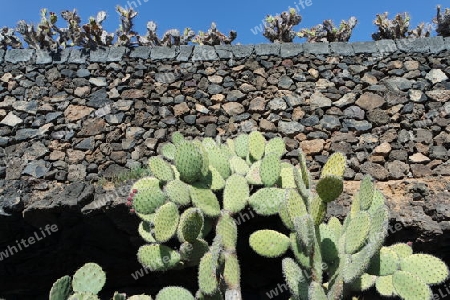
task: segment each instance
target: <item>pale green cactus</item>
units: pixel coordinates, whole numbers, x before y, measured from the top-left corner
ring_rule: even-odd
[[[350,211],[342,224],[335,216],[326,220],[328,204],[338,198],[344,189],[343,178],[347,166],[345,156],[340,153],[332,154],[323,168],[318,181],[313,184],[305,155],[299,148],[298,165],[294,166],[281,160],[286,151],[283,139],[278,137],[267,140],[261,132],[252,132],[221,143],[220,137],[189,141],[178,133],[173,133],[171,142],[162,147],[161,156],[149,158],[149,167],[153,175],[139,180],[133,186],[130,193],[132,208],[142,220],[138,228],[139,235],[148,243],[138,249],[138,261],[145,267],[153,271],[163,271],[188,267],[198,267],[198,289],[196,299],[223,299],[231,294],[240,296],[240,269],[238,257],[238,227],[233,217],[248,207],[256,214],[263,217],[278,215],[288,232],[263,229],[252,233],[249,238],[249,246],[258,254],[268,258],[283,257],[282,270],[293,299],[341,299],[353,291],[362,291],[375,287],[382,295],[399,296],[407,300],[412,299],[407,291],[412,283],[417,284],[417,295],[426,294],[429,290],[428,285],[441,282],[448,277],[448,269],[440,260],[431,256],[413,254],[409,246],[401,244],[381,248],[387,233],[389,213],[383,195],[375,188],[369,175],[361,181],[360,189],[354,196]],[[191,299],[192,295],[181,288],[171,288],[161,290],[156,299]],[[435,266],[434,271],[423,270],[427,264]],[[172,246],[177,240],[180,244],[179,249]],[[292,252],[294,258],[287,258],[288,251]],[[171,247],[165,246],[165,242],[170,242]]]

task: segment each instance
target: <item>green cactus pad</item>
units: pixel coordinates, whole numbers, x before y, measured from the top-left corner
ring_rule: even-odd
[[[285,193],[284,189],[274,188],[263,188],[252,194],[248,199],[248,204],[260,215],[267,216],[277,214],[280,206],[283,201],[285,197]]]
[[[306,253],[309,254],[313,247],[315,231],[314,223],[311,216],[309,214],[305,214],[305,215],[298,217],[294,217],[293,221],[295,229],[298,239],[302,244],[304,248]]]
[[[224,209],[233,213],[236,213],[244,209],[247,203],[247,200],[250,194],[250,189],[246,179],[242,175],[233,174],[227,179],[223,193],[223,207]]]
[[[206,158],[202,150],[197,145],[192,142],[185,142],[178,145],[177,150],[175,154],[175,165],[180,174],[180,179],[187,183],[192,183],[196,181],[204,175],[204,171],[203,169]]]
[[[100,300],[97,295],[87,292],[77,292],[67,298],[67,300]]]
[[[281,162],[279,157],[275,154],[269,154],[264,157],[261,162],[260,173],[261,179],[264,185],[269,187],[274,185],[277,181],[280,176],[281,168]]]
[[[220,204],[215,194],[209,189],[201,185],[198,184],[190,186],[190,193],[193,205],[201,209],[204,215],[211,217],[216,217],[220,215]]]
[[[338,239],[336,236],[334,231],[330,229],[327,225],[323,223],[319,225],[320,239],[320,247],[322,255],[323,260],[328,263],[332,263],[338,259]]]
[[[138,228],[138,232],[139,234],[146,242],[151,243],[155,243],[157,242],[154,237],[151,231],[151,227],[149,223],[145,221],[141,221]]]
[[[140,247],[137,254],[138,261],[146,268],[150,269],[152,271],[165,271],[174,268],[180,261],[180,254],[176,251],[164,245],[156,244],[152,244],[150,245],[145,245]]]
[[[204,223],[201,234],[201,237],[206,237],[212,230],[215,225],[216,221],[216,219],[215,218],[211,218],[204,216]]]
[[[179,132],[173,132],[171,136],[171,140],[172,142],[175,146],[179,146],[181,144],[186,141],[183,135]]]
[[[297,187],[294,176],[294,168],[292,165],[288,164],[288,166],[284,166],[284,163],[281,164],[281,170],[280,175],[278,181],[280,182],[277,184],[283,188],[290,189],[297,188]]]
[[[202,293],[206,295],[211,295],[215,293],[218,288],[217,267],[217,260],[213,258],[212,252],[207,252],[201,259],[199,265],[198,278],[198,282],[199,288]]]
[[[285,280],[287,284],[292,295],[298,299],[308,299],[308,290],[309,286],[308,281],[305,277],[302,270],[295,261],[291,258],[284,258],[282,261],[282,269]]]
[[[385,198],[384,196],[379,190],[375,189],[371,205],[369,209],[368,210],[369,212],[373,212],[374,211],[385,204]]]
[[[346,231],[346,232],[350,233],[346,235],[345,246],[345,253],[352,254],[358,251],[364,244],[367,241],[370,228],[370,216],[367,212],[361,211],[355,216],[351,218],[350,222]]]
[[[249,240],[250,247],[257,253],[262,256],[270,258],[279,257],[283,255],[288,249],[290,245],[290,239],[286,236],[276,231],[270,230],[260,230],[251,234]]]
[[[156,212],[154,222],[154,236],[157,241],[161,243],[165,242],[171,239],[175,234],[177,230],[178,226],[179,219],[180,217],[177,205],[172,202],[168,202],[160,207]]]
[[[127,300],[126,294],[124,293],[115,292],[112,298],[112,300]]]
[[[177,231],[180,242],[184,242],[186,241],[191,243],[195,241],[201,233],[203,227],[204,219],[203,215],[199,209],[195,208],[189,208],[182,213],[180,219],[179,225]]]
[[[449,274],[448,268],[444,262],[438,258],[434,256],[427,254],[413,254],[401,260],[400,267],[401,271],[406,271],[417,276],[423,282],[427,284],[439,284],[443,282],[448,278]]]
[[[369,243],[374,245],[373,249],[374,253],[380,249],[383,243],[388,231],[389,221],[389,211],[386,205],[382,205],[372,212],[373,211],[369,211],[370,217]]]
[[[317,282],[312,281],[310,285],[308,290],[309,300],[328,300],[323,287]]]
[[[136,181],[131,188],[130,193],[135,189],[139,191],[140,190],[150,188],[159,188],[160,186],[160,181],[156,178],[152,176],[146,176],[148,177],[144,177]]]
[[[199,264],[200,260],[209,250],[209,246],[207,242],[202,239],[198,239],[191,243],[188,242],[184,242],[180,247],[180,253],[181,259],[184,263],[185,261],[186,266],[196,266]]]
[[[377,278],[378,277],[374,275],[370,275],[366,273],[364,273],[360,277],[353,281],[350,285],[350,289],[354,291],[365,291],[372,287],[375,283]]]
[[[234,149],[235,151],[238,156],[244,159],[246,159],[247,155],[249,155],[249,136],[246,134],[239,134],[234,140]]]
[[[174,174],[170,164],[165,161],[160,157],[156,156],[153,156],[155,157],[151,157],[148,161],[148,164],[151,171],[154,176],[161,181],[165,182],[170,181],[174,179]]]
[[[311,178],[310,173],[307,167],[306,159],[306,155],[304,153],[300,148],[299,151],[298,155],[299,163],[299,168],[302,180],[306,189],[310,189],[311,185]]]
[[[196,295],[196,299],[199,300],[223,300],[224,298],[220,290],[216,290],[214,294],[212,295],[204,295],[199,291],[197,291]]]
[[[398,271],[393,274],[392,280],[394,288],[396,292],[402,299],[407,300],[428,300],[432,298],[432,293],[430,288],[415,275],[405,271]]]
[[[182,181],[178,179],[176,179],[167,183],[164,189],[165,192],[170,201],[177,204],[181,206],[185,206],[189,205],[191,201],[189,189],[189,185]]]
[[[176,146],[174,144],[170,143],[166,143],[161,149],[161,154],[167,159],[171,161],[173,161],[175,157],[176,150]]]
[[[214,167],[225,180],[230,176],[231,172],[230,166],[229,164],[228,157],[224,154],[220,148],[216,147],[208,150],[207,151],[209,159],[209,164]]]
[[[309,256],[306,255],[305,250],[298,238],[296,233],[292,232],[290,235],[290,247],[298,263],[304,268],[308,270],[311,268],[311,264]]]
[[[214,191],[221,190],[225,187],[225,181],[218,171],[212,166],[210,164],[209,168],[209,172],[207,176],[202,178],[199,182],[203,183],[204,184]]]
[[[166,287],[160,290],[158,294],[156,296],[155,300],[171,300],[175,299],[180,300],[195,300],[194,296],[186,289],[181,287],[174,287],[170,286],[172,287]]]
[[[225,249],[226,250],[234,250],[236,249],[237,237],[238,233],[237,226],[235,220],[231,216],[227,214],[223,214],[220,218],[217,224],[216,229],[216,234],[221,236],[221,242]]]
[[[328,176],[321,177],[319,181],[317,183],[316,190],[322,200],[326,203],[336,200],[342,192],[343,190],[343,182],[342,178],[334,175],[326,175]]]
[[[236,155],[235,147],[235,143],[233,139],[228,139],[227,138],[226,143],[225,145],[222,145],[230,150],[228,151],[234,155]]]
[[[305,215],[307,212],[306,206],[302,199],[300,195],[296,190],[292,189],[287,189],[285,193],[286,193],[285,199],[281,204],[279,210],[279,215],[285,226],[292,230],[294,229],[294,225],[293,221],[294,217],[298,216],[299,217]]]
[[[240,269],[239,262],[236,255],[235,254],[225,253],[224,256],[225,259],[223,275],[228,288],[235,289],[239,288],[240,284]]]
[[[361,182],[360,187],[359,194],[360,202],[360,206],[361,210],[368,210],[370,207],[372,203],[374,194],[374,186],[372,182],[372,178],[368,175],[366,175]]]
[[[302,177],[303,176],[300,169],[294,168],[293,171],[294,179],[298,190],[303,199],[308,199],[310,196],[310,190],[306,188],[306,186]]]
[[[370,274],[381,276],[391,275],[399,269],[400,265],[400,260],[396,252],[392,250],[387,247],[382,247],[379,252],[372,257],[369,267],[367,271]]]
[[[152,214],[160,206],[165,202],[166,196],[163,192],[159,187],[148,187],[150,188],[142,189],[138,190],[138,193],[134,196],[133,201],[133,207],[137,213],[146,214]]]
[[[184,288],[175,286],[168,286],[159,291],[159,292],[156,296],[155,300],[171,300],[175,299],[180,300],[195,300],[194,296],[192,296],[191,292],[190,292]]]
[[[264,154],[266,141],[264,137],[261,132],[257,131],[252,131],[249,135],[248,141],[249,145],[249,152],[253,160],[259,160],[262,158]]]
[[[359,192],[356,192],[353,197],[351,206],[350,211],[350,217],[353,217],[358,214],[361,210],[360,199]]]
[[[373,254],[373,245],[368,244],[360,251],[354,254],[347,254],[343,255],[344,257],[343,274],[343,278],[345,283],[351,283],[359,277],[366,271],[369,266],[370,260]],[[346,237],[346,234],[342,235]]]
[[[154,213],[150,214],[143,214],[136,212],[136,215],[143,221],[153,224],[154,218],[155,213],[154,215]]]
[[[246,177],[245,177],[249,184],[256,185],[263,185],[260,174],[261,160],[255,162],[251,165]]]
[[[266,143],[265,151],[265,155],[272,153],[276,154],[278,157],[282,157],[285,154],[286,150],[285,144],[284,140],[280,137],[276,137],[271,139]]]
[[[83,293],[81,292],[91,293],[95,295],[102,289],[106,281],[106,274],[98,264],[92,263],[87,263],[76,271],[73,277],[72,284],[73,291]]]
[[[391,297],[396,295],[392,280],[393,275],[386,275],[388,276],[383,276],[377,277],[375,285],[377,292],[381,295],[387,297]]]
[[[402,259],[407,257],[413,254],[413,250],[412,247],[404,243],[398,243],[388,247],[389,249],[394,251],[398,255],[399,259]]]
[[[343,177],[346,167],[346,159],[345,155],[339,152],[336,152],[331,155],[324,166],[322,170],[320,178],[322,178],[329,175],[333,175],[339,177]]]
[[[318,226],[322,223],[324,219],[326,214],[327,204],[323,202],[320,196],[316,195],[312,200],[309,207],[310,214],[313,220],[315,225]]]
[[[328,222],[328,227],[335,235],[336,241],[337,239],[338,241],[342,234],[342,229],[343,227],[341,223],[337,218],[333,216],[332,218],[331,216]]]
[[[49,294],[49,300],[66,300],[69,296],[71,292],[71,277],[66,275],[60,278],[53,284]]]
[[[202,144],[207,151],[211,149],[213,149],[217,147],[218,146],[214,140],[210,137],[206,137],[202,139]]]
[[[238,174],[244,176],[246,176],[250,169],[250,168],[246,161],[241,158],[237,156],[232,156],[230,160],[229,159],[230,166],[232,173]]]

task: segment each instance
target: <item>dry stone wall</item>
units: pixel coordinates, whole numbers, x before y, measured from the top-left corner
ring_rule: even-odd
[[[109,229],[110,238],[137,237],[134,217],[128,215],[123,204],[129,186],[106,188],[96,184],[100,178],[110,178],[133,168],[146,165],[148,157],[155,155],[174,130],[192,137],[235,137],[238,133],[261,130],[268,139],[281,135],[286,141],[288,152],[285,158],[296,164],[297,150],[300,146],[307,154],[311,171],[316,176],[330,154],[336,151],[344,152],[350,162],[344,177],[349,181],[349,195],[364,174],[371,174],[387,196],[395,219],[403,225],[420,227],[420,234],[410,235],[411,239],[431,233],[435,240],[450,228],[450,207],[448,200],[450,184],[450,38],[435,37],[415,40],[342,43],[246,45],[223,46],[139,47],[131,49],[123,47],[100,48],[96,50],[66,49],[56,53],[29,49],[0,51],[0,222],[12,230],[0,234],[1,250],[16,238],[46,224],[59,224],[61,237],[54,241],[61,247],[68,243],[75,247],[63,233],[76,232],[79,236],[94,235],[84,243],[104,246]],[[13,274],[7,285],[19,286],[16,279],[23,273],[0,266],[0,274]],[[88,218],[91,213],[114,224],[107,229]],[[342,216],[348,203],[345,199],[330,211]],[[102,260],[101,250],[90,252],[92,257]],[[122,252],[109,249],[111,261]],[[82,258],[72,261],[71,268],[80,267]],[[93,234],[87,223],[100,230]],[[54,272],[44,279],[54,281]],[[133,253],[138,242],[132,240],[134,247],[128,252]],[[72,215],[73,219],[64,219],[65,214]],[[72,226],[85,224],[76,230]],[[60,267],[54,266],[61,273],[65,274]]]

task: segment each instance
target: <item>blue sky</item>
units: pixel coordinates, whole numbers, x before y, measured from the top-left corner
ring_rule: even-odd
[[[3,1],[0,13],[0,27],[6,26],[15,27],[16,23],[21,19],[34,23],[38,23],[40,19],[39,12],[41,8],[45,8],[58,14],[65,9],[71,10],[76,8],[84,23],[91,16],[95,16],[99,10],[107,11],[108,17],[103,26],[109,31],[115,31],[119,24],[119,17],[114,9],[116,5],[127,6],[132,5],[139,14],[135,19],[135,30],[144,35],[146,31],[146,23],[151,20],[157,23],[159,37],[163,34],[165,30],[172,28],[183,29],[190,26],[196,33],[200,30],[207,31],[212,21],[216,22],[218,29],[226,34],[231,30],[237,30],[238,36],[234,43],[251,44],[266,43],[267,41],[257,29],[267,14],[276,14],[286,10],[290,7],[298,8],[303,20],[295,29],[299,30],[304,27],[311,27],[320,23],[325,19],[333,19],[336,25],[343,19],[347,19],[353,16],[357,17],[359,23],[353,32],[351,41],[369,41],[376,28],[372,23],[377,13],[389,12],[389,16],[393,17],[398,12],[409,12],[412,18],[412,23],[414,27],[421,22],[430,23],[436,12],[436,6],[441,3],[443,8],[450,7],[449,0],[429,0],[425,1],[407,0],[380,0],[376,1],[350,0],[333,1],[329,0],[265,0],[261,1],[245,0],[208,1],[204,0],[182,1],[128,0],[95,0],[91,1],[79,0],[67,0],[63,1],[49,0],[17,0],[13,1]],[[298,37],[295,42],[303,42]],[[64,22],[60,22],[61,26],[65,26]]]

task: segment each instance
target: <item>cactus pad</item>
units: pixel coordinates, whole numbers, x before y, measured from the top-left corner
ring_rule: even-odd
[[[227,179],[223,193],[223,208],[233,213],[236,213],[244,209],[247,203],[247,200],[250,194],[250,189],[246,179],[240,175],[234,174]]]
[[[161,157],[155,156],[156,157],[152,157],[148,160],[148,164],[151,171],[154,176],[161,181],[166,182],[174,179],[174,174],[171,165],[162,159]]]
[[[178,146],[184,142],[185,142],[185,138],[183,136],[180,132],[173,132],[171,136],[171,139],[172,143],[176,146]]]
[[[216,217],[220,215],[220,204],[215,194],[209,189],[199,184],[190,186],[190,193],[193,204],[197,207],[201,209],[204,215],[211,217]]]
[[[180,179],[187,183],[192,183],[196,181],[204,175],[204,169],[203,171],[204,164],[207,159],[204,154],[200,147],[192,142],[185,142],[178,145],[177,150],[175,154],[175,165],[180,174]]]
[[[314,282],[314,281],[310,284],[308,292],[309,296],[309,299],[320,300],[327,300],[327,297],[323,288],[318,282]]]
[[[66,300],[69,296],[71,292],[71,277],[66,275],[60,278],[53,284],[49,294],[49,300]]]
[[[209,159],[209,164],[215,168],[218,171],[222,178],[226,180],[230,175],[231,173],[230,164],[229,166],[228,158],[223,152],[220,148],[216,147],[208,150],[207,151]]]
[[[207,252],[201,259],[199,265],[198,278],[198,282],[199,288],[202,293],[206,295],[211,295],[215,293],[218,288],[218,280],[216,272],[217,272],[217,260],[213,256],[211,252]]]
[[[74,292],[83,292],[95,294],[98,294],[103,287],[106,281],[106,275],[100,266],[94,263],[87,263],[76,271],[73,277],[72,286]]]
[[[374,186],[372,182],[372,180],[370,176],[366,175],[361,182],[360,187],[359,193],[360,203],[360,209],[363,210],[368,210],[370,207],[372,203],[374,195]]]
[[[155,300],[171,300],[175,299],[180,300],[195,300],[194,296],[186,289],[181,287],[166,287],[162,289],[161,289],[157,295],[156,296]]]
[[[150,188],[142,189],[138,190],[137,194],[133,197],[133,206],[136,212],[142,214],[152,214],[160,206],[164,203],[166,199],[166,195],[163,193],[159,187],[148,187]]]
[[[380,295],[387,297],[391,297],[395,295],[396,295],[392,280],[393,275],[386,275],[388,276],[383,276],[377,277],[375,285],[376,289]]]
[[[234,140],[234,149],[237,155],[242,158],[245,159],[249,153],[249,136],[246,134],[239,134]]]
[[[312,217],[315,225],[318,226],[322,223],[324,219],[326,214],[327,204],[323,202],[320,196],[316,195],[312,200],[310,204],[309,210]]]
[[[175,157],[176,150],[176,146],[174,144],[170,143],[166,143],[161,149],[161,154],[167,159],[171,161],[173,161]]]
[[[196,266],[199,264],[200,260],[209,250],[209,246],[207,242],[202,239],[198,239],[191,243],[187,242],[182,243],[180,247],[180,253],[181,259],[184,263],[185,261],[186,266]]]
[[[272,153],[276,154],[278,157],[282,157],[285,154],[286,150],[285,144],[284,140],[280,137],[276,137],[271,139],[266,143],[265,151],[265,155]]]
[[[193,208],[189,208],[182,213],[179,224],[178,229],[178,236],[180,241],[183,242],[187,241],[191,243],[197,239],[200,234],[203,227],[204,219],[203,215],[199,209]]]
[[[241,176],[246,176],[249,171],[250,168],[246,161],[241,158],[237,156],[232,156],[229,162],[230,164],[231,171],[236,174],[243,175]]]
[[[228,287],[232,289],[236,289],[239,288],[240,284],[240,269],[239,262],[236,255],[235,254],[225,253],[224,256],[225,261],[224,266],[225,264],[223,273],[224,279]]]
[[[355,215],[357,216],[351,218],[350,222],[346,231],[348,233],[346,237],[345,244],[345,253],[352,254],[358,251],[364,244],[368,238],[368,235],[370,227],[370,218],[368,213],[362,211]]]
[[[266,141],[264,137],[261,132],[257,131],[252,131],[249,135],[248,139],[249,147],[249,153],[253,160],[260,160],[264,154]]]
[[[152,271],[165,271],[174,268],[180,261],[180,254],[176,251],[164,245],[156,244],[149,245],[145,245],[140,247],[138,251],[137,257],[139,262],[146,268],[150,269]]]
[[[301,170],[297,169],[298,168],[293,168],[293,173],[296,186],[299,192],[303,199],[308,199],[310,195],[310,191],[307,188],[302,177],[303,176]]]
[[[432,298],[432,293],[430,288],[416,276],[408,272],[404,271],[398,271],[393,274],[392,280],[394,288],[397,294],[402,298],[406,300],[428,300]]]
[[[284,162],[281,165],[281,169],[280,176],[278,180],[280,182],[277,184],[283,188],[289,189],[292,188],[297,188],[297,187],[294,176],[294,167],[289,164],[288,163],[286,167]]]
[[[221,236],[221,242],[225,250],[235,250],[236,248],[237,238],[238,232],[236,223],[234,219],[228,214],[223,214],[220,218],[217,224],[216,229],[216,234],[220,236]]]
[[[288,249],[290,245],[290,239],[286,236],[276,231],[270,230],[260,230],[251,234],[249,240],[250,245],[253,250],[260,255],[265,257],[272,258],[282,256]]]
[[[331,155],[325,164],[322,170],[320,178],[321,177],[322,178],[329,175],[333,175],[339,177],[343,177],[346,167],[346,158],[343,153],[337,152]]]
[[[156,178],[152,176],[146,176],[148,177],[144,177],[135,182],[131,188],[131,190],[130,192],[135,189],[139,191],[139,190],[149,188],[159,188],[160,186],[160,181]]]
[[[189,185],[178,179],[176,179],[167,183],[164,189],[166,194],[170,201],[182,206],[185,206],[190,204],[191,200],[190,198]]]
[[[307,213],[307,209],[303,200],[297,191],[293,189],[287,189],[285,193],[286,193],[285,199],[281,204],[279,210],[279,215],[285,226],[292,230],[294,229],[294,225],[293,221],[294,217],[298,216],[302,216]]]
[[[217,147],[217,145],[215,141],[210,137],[206,137],[202,139],[202,144],[207,151],[211,149],[213,149]]]
[[[369,268],[367,272],[374,275],[381,276],[391,275],[399,269],[400,265],[400,260],[396,252],[392,250],[387,247],[382,247],[378,253],[372,257]]]
[[[302,270],[292,258],[284,258],[282,261],[282,268],[284,277],[289,289],[294,296],[298,299],[308,299],[308,290],[309,284],[302,271]]]
[[[260,173],[261,179],[263,184],[269,187],[274,185],[277,181],[280,176],[281,168],[281,162],[279,157],[275,154],[269,154],[263,158],[261,162]]]
[[[285,192],[284,189],[272,188],[262,188],[250,196],[248,200],[249,205],[259,214],[265,216],[273,215],[278,213],[279,207],[284,200],[285,196]]]
[[[177,205],[172,202],[168,202],[160,207],[156,212],[154,220],[154,236],[157,241],[162,243],[167,241],[173,237],[177,231],[179,219],[180,218]]]
[[[309,171],[307,167],[306,159],[306,155],[304,153],[301,149],[297,150],[299,151],[298,155],[299,163],[300,177],[302,180],[306,189],[310,189],[311,185],[311,179]]]
[[[202,182],[209,186],[211,190],[217,191],[218,190],[222,190],[225,186],[225,181],[218,171],[211,165],[209,167],[209,171],[208,176],[202,179]]]
[[[67,300],[100,300],[97,295],[87,292],[77,292],[67,298]]]
[[[447,279],[449,275],[449,271],[447,267],[443,261],[438,258],[428,254],[413,254],[401,260],[400,267],[401,271],[406,271],[412,274],[417,276],[423,282],[427,284],[439,284],[443,282]]]
[[[354,291],[365,291],[372,287],[375,283],[377,278],[378,277],[374,275],[370,275],[366,273],[365,273],[355,280],[350,284],[350,288]]]
[[[251,165],[246,177],[245,177],[249,184],[258,185],[263,185],[260,174],[261,161],[260,160],[255,162]]]
[[[386,248],[388,248],[394,251],[398,255],[399,259],[402,259],[407,257],[413,254],[413,250],[412,247],[404,243],[397,243]]]
[[[343,190],[343,182],[342,178],[339,177],[334,175],[328,175],[321,178],[320,179],[317,184],[316,189],[317,192],[322,200],[326,203],[333,201],[339,197]]]
[[[334,231],[330,229],[327,225],[322,223],[319,227],[320,237],[320,247],[322,255],[323,260],[329,263],[333,263],[338,257],[338,251],[337,247],[338,243],[338,239]]]
[[[315,229],[313,221],[310,215],[308,214],[302,215],[304,216],[294,218],[293,221],[295,229],[298,239],[302,244],[304,248],[306,253],[309,254],[312,249],[314,245],[314,241]]]
[[[311,264],[309,256],[307,256],[304,250],[306,250],[304,248],[299,241],[296,233],[292,232],[290,235],[290,247],[296,259],[300,264],[303,268],[309,269],[311,268]]]
[[[151,243],[155,243],[157,242],[154,237],[151,231],[151,227],[149,223],[145,221],[141,221],[138,228],[138,232],[139,234],[146,242]]]

